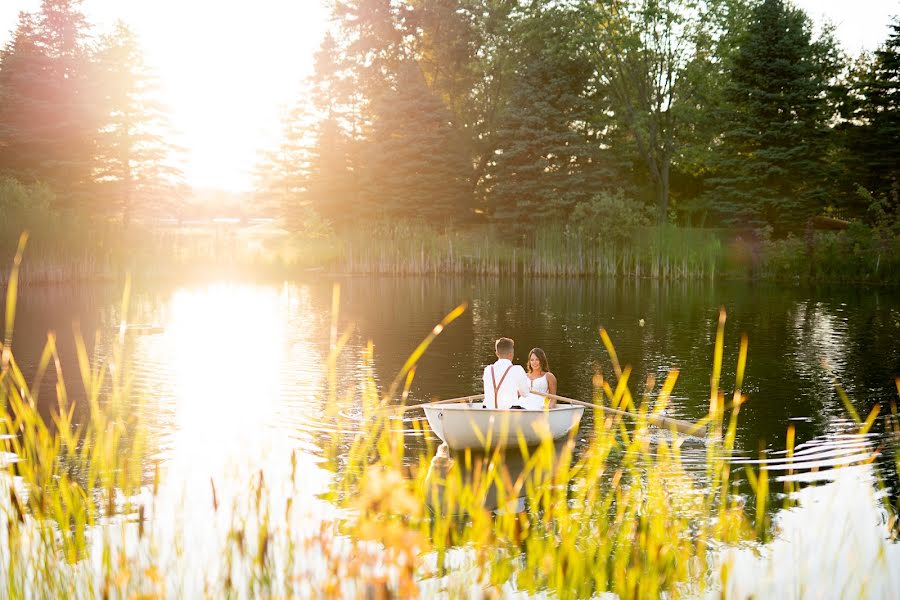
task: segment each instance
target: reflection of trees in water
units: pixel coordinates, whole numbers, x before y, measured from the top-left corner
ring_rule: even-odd
[[[648,375],[655,375],[658,388],[664,374],[673,368],[681,369],[669,414],[684,419],[698,419],[708,411],[709,379],[718,306],[725,306],[728,314],[722,381],[726,391],[733,384],[740,334],[749,336],[749,358],[744,389],[751,399],[741,411],[737,446],[755,451],[760,438],[773,448],[783,448],[787,427],[795,419],[799,441],[824,432],[826,423],[844,411],[818,361],[826,347],[830,361],[841,368],[844,382],[862,413],[868,412],[873,401],[894,397],[892,377],[900,371],[900,307],[885,292],[791,287],[730,282],[532,278],[341,278],[343,319],[357,325],[359,345],[370,337],[376,344],[376,368],[380,381],[390,381],[412,349],[445,314],[460,302],[470,301],[469,310],[441,334],[421,362],[413,389],[413,399],[445,398],[480,391],[482,367],[493,360],[493,341],[501,335],[516,339],[516,362],[524,364],[531,346],[545,349],[562,394],[587,399],[593,394],[592,375],[599,370],[608,375],[613,370],[597,333],[601,324],[609,331],[621,361],[633,366],[632,390],[641,391]],[[322,308],[330,306],[330,280],[317,291]]]
[[[362,381],[359,356],[369,338],[375,343],[374,379],[381,385],[391,381],[416,345],[455,305],[469,300],[469,310],[440,335],[420,362],[412,392],[412,402],[480,392],[482,367],[493,360],[493,340],[504,334],[517,341],[517,362],[524,365],[529,348],[540,345],[546,351],[563,395],[587,399],[593,394],[592,376],[598,369],[608,376],[613,370],[596,331],[601,324],[609,331],[622,362],[633,365],[632,391],[639,392],[648,374],[657,375],[657,390],[665,371],[680,368],[669,415],[693,421],[706,413],[717,307],[724,305],[728,311],[722,384],[727,393],[733,381],[740,333],[749,335],[749,359],[744,389],[751,400],[741,409],[737,447],[755,455],[760,438],[772,449],[783,449],[788,424],[796,424],[798,444],[833,430],[830,426],[848,416],[819,360],[823,355],[836,370],[861,415],[881,401],[884,415],[897,395],[893,380],[900,372],[900,303],[894,291],[879,289],[805,288],[726,282],[533,278],[383,277],[319,277],[287,285],[288,295],[304,306],[289,317],[285,337],[309,340],[306,350],[297,344],[287,357],[283,379],[290,380],[294,363],[322,360],[327,353],[333,282],[341,283],[340,333],[352,322],[356,331],[336,367],[341,385]],[[41,287],[21,290],[13,348],[29,379],[49,329],[57,330],[69,395],[76,398],[80,389],[71,325],[77,319],[93,354],[94,331],[115,326],[122,289],[117,286]],[[165,322],[164,310],[174,287],[158,286],[133,291],[132,322]],[[136,365],[155,377],[140,375],[136,383],[152,397],[163,393],[168,383],[151,372],[167,358],[160,362]],[[54,407],[53,374],[48,372],[40,399],[42,410]],[[153,343],[153,336],[134,337],[135,351]],[[226,325],[240,338],[240,319]],[[589,412],[583,423],[586,431],[592,420]]]

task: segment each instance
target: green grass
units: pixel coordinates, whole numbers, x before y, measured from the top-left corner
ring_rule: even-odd
[[[552,277],[595,276],[646,277],[666,279],[694,279],[715,277],[724,258],[722,245],[714,234],[700,230],[671,227],[651,227],[639,229],[625,242],[609,237],[585,238],[564,227],[549,224],[533,234],[515,233],[493,225],[474,226],[457,230],[442,230],[418,223],[399,223],[347,232],[339,237],[338,254],[324,266],[335,271],[371,274],[431,274],[444,273],[504,276],[515,275]]]

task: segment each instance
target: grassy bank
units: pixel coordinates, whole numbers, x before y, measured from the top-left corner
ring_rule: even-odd
[[[671,226],[634,228],[625,235],[582,235],[569,228],[550,225],[530,235],[509,235],[499,227],[487,225],[458,230],[443,230],[407,223],[348,233],[335,239],[335,252],[321,263],[324,268],[342,272],[369,274],[463,274],[556,277],[584,277],[589,276],[667,279],[752,279],[807,282],[862,282],[878,284],[900,284],[900,240],[889,232],[855,224],[845,231],[808,232],[805,236],[774,239],[754,231],[714,230]]]
[[[521,233],[504,224],[472,224],[450,228],[415,222],[377,222],[334,233],[320,221],[298,233],[287,232],[273,221],[135,222],[126,228],[114,220],[62,214],[50,210],[52,195],[47,188],[0,178],[0,260],[11,261],[20,232],[29,232],[29,257],[20,274],[23,283],[56,283],[86,281],[118,281],[127,272],[146,280],[203,278],[212,274],[283,277],[310,271],[381,275],[422,275],[443,274],[540,277],[608,277],[680,280],[727,278],[822,282],[900,283],[900,238],[888,220],[874,228],[856,222],[844,231],[807,232],[775,241],[764,232],[627,224],[594,217],[573,220],[567,224],[548,223],[533,232]]]

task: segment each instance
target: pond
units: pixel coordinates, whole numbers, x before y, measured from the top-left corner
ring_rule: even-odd
[[[811,567],[800,574],[768,571],[757,555],[737,555],[735,571],[746,576],[722,584],[737,595],[766,595],[784,584],[828,591],[830,583],[857,572],[857,561],[832,564],[836,540],[849,538],[824,535],[820,505],[826,497],[832,510],[851,515],[854,535],[865,539],[852,552],[900,566],[897,545],[886,541],[889,519],[879,498],[896,503],[898,484],[891,441],[880,416],[868,435],[854,435],[854,423],[834,384],[838,381],[863,419],[878,405],[885,416],[898,395],[895,379],[900,373],[900,296],[892,289],[795,287],[733,282],[673,282],[572,279],[514,279],[321,277],[275,283],[216,281],[184,285],[136,285],[131,295],[126,338],[134,408],[151,432],[142,467],[150,480],[158,467],[166,482],[155,504],[154,520],[174,523],[182,546],[181,563],[186,572],[207,567],[217,559],[209,498],[243,499],[261,477],[272,490],[292,478],[300,480],[309,522],[334,514],[335,508],[323,499],[334,473],[325,463],[323,447],[339,437],[345,443],[367,427],[359,408],[360,387],[373,384],[384,394],[414,348],[449,311],[464,302],[467,310],[438,336],[420,361],[410,391],[409,404],[480,393],[482,367],[493,360],[493,340],[503,335],[516,340],[516,362],[523,364],[531,346],[545,349],[561,395],[592,402],[597,373],[611,378],[614,369],[597,331],[607,329],[622,363],[632,365],[631,391],[653,400],[668,372],[679,370],[667,415],[692,422],[707,415],[715,335],[720,306],[727,312],[722,387],[730,399],[742,333],[750,342],[743,390],[749,397],[738,419],[733,464],[767,465],[774,477],[782,476],[789,427],[794,433],[797,459],[789,475],[817,484],[797,493],[803,498],[787,509],[775,492],[766,507],[781,533],[767,547],[778,561],[805,548],[787,537],[791,531],[805,532]],[[122,287],[111,285],[25,287],[19,296],[13,348],[27,378],[35,371],[48,330],[56,331],[66,387],[76,403],[76,421],[87,416],[75,348],[76,330],[83,334],[90,355],[108,359],[109,344],[119,328]],[[431,450],[437,442],[414,410],[402,420],[409,457]],[[702,485],[706,473],[705,440],[688,437],[681,446],[684,465]],[[867,588],[888,594],[898,590],[900,568],[876,567]],[[53,377],[44,378],[39,406],[46,416],[54,411]],[[595,425],[592,411],[586,411],[575,446],[582,451]],[[345,415],[340,432],[334,430],[333,414]],[[746,480],[739,477],[740,494],[752,495]],[[330,357],[332,348],[345,342],[339,353]]]

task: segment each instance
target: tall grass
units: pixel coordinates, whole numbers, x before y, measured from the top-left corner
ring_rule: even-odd
[[[734,448],[738,415],[746,398],[741,388],[748,345],[742,340],[734,384],[721,381],[725,316],[722,312],[717,328],[710,387],[705,478],[688,474],[681,456],[684,439],[676,433],[650,429],[646,415],[666,410],[679,374],[674,370],[661,382],[641,382],[642,394],[634,394],[631,368],[618,364],[610,339],[601,331],[615,371],[596,380],[595,402],[632,412],[637,423],[626,423],[615,414],[598,414],[582,448],[574,437],[507,455],[501,452],[451,454],[431,443],[424,452],[411,454],[405,442],[408,423],[396,417],[415,374],[415,365],[433,340],[465,309],[458,307],[424,339],[383,396],[371,376],[355,392],[363,425],[335,410],[328,413],[335,431],[322,446],[326,466],[335,474],[322,500],[331,510],[319,511],[298,501],[305,486],[294,454],[285,488],[268,483],[264,464],[242,492],[227,497],[215,480],[209,481],[207,560],[161,518],[179,518],[162,509],[164,477],[140,466],[147,442],[139,405],[120,366],[127,364],[119,343],[109,358],[90,357],[81,344],[78,366],[90,406],[90,420],[74,424],[53,338],[49,338],[34,382],[26,382],[12,352],[16,291],[22,253],[21,244],[9,282],[0,379],[0,433],[10,457],[0,502],[0,583],[5,597],[323,597],[451,596],[494,595],[504,590],[544,591],[561,598],[585,598],[608,592],[624,598],[705,595],[711,582],[728,580],[728,564],[716,561],[720,549],[741,543],[765,541],[771,532],[769,503],[772,485],[764,469],[747,468],[745,474],[755,491],[753,506],[746,506],[727,458]],[[54,368],[60,376],[52,427],[37,412],[41,373]],[[328,364],[332,373],[348,336],[334,332]],[[369,373],[374,359],[371,344],[363,355],[363,369]],[[341,393],[331,375],[329,395]],[[866,431],[875,419],[871,416],[859,425]],[[127,288],[122,313],[127,314]]]
[[[532,234],[515,233],[492,225],[476,226],[465,229],[441,230],[422,224],[405,222],[348,232],[343,239],[343,253],[327,266],[338,271],[373,274],[445,274],[511,275],[563,277],[594,276],[646,277],[664,279],[694,279],[715,277],[725,253],[717,236],[697,229],[682,229],[667,226],[639,228],[624,242],[617,236],[584,237],[563,226],[549,225]]]

